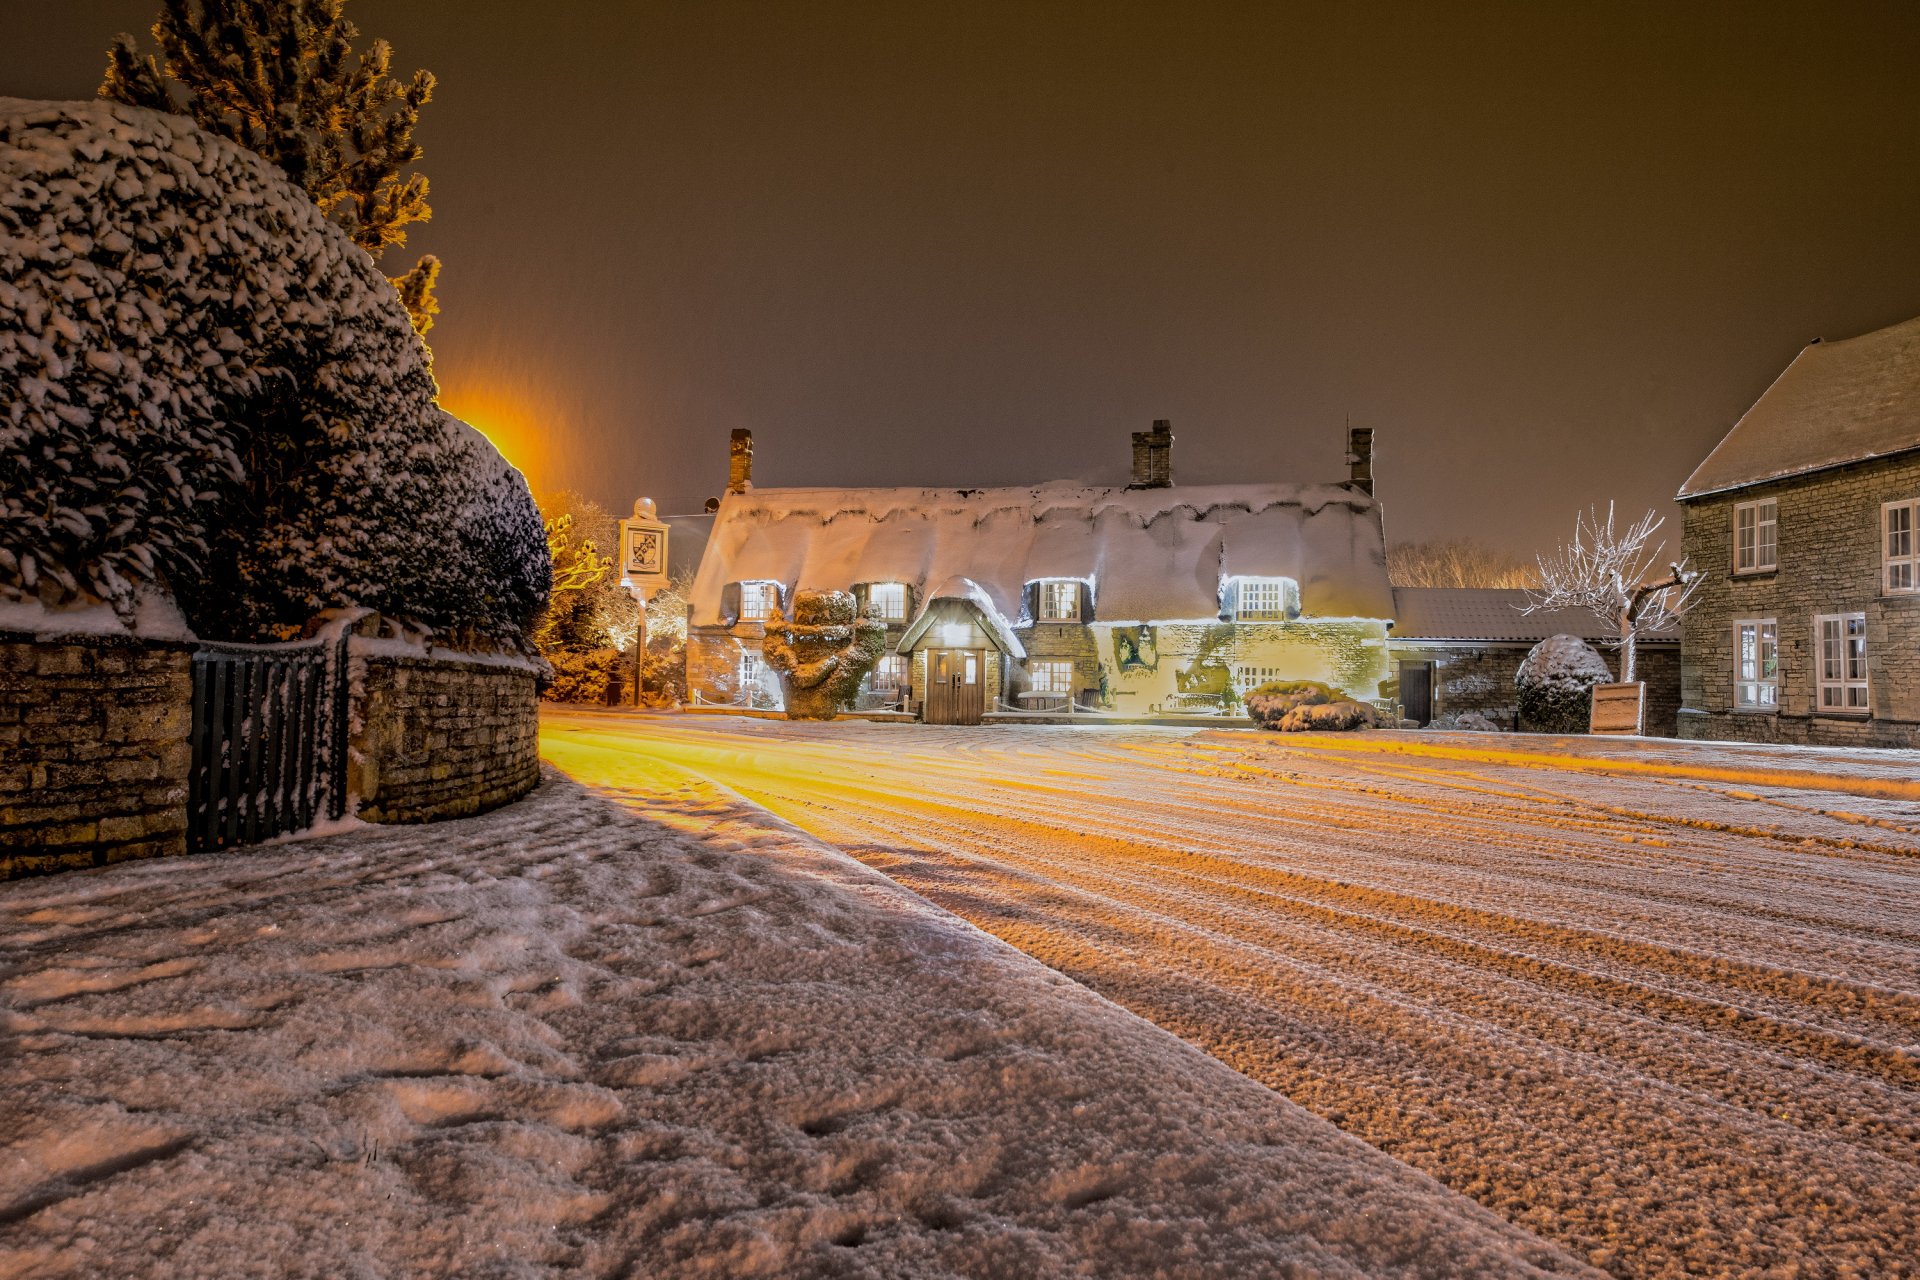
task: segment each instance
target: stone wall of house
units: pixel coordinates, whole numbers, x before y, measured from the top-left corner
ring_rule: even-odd
[[[1684,505],[1684,546],[1689,559],[1705,576],[1683,627],[1681,737],[1838,745],[1920,746],[1920,594],[1886,594],[1883,589],[1881,531],[1882,503],[1920,496],[1920,454],[1908,453],[1698,499]],[[1819,711],[1817,703],[1815,616],[1838,613],[1866,614],[1869,710],[1866,715]],[[1776,712],[1734,710],[1735,622],[1745,619],[1773,619],[1778,626],[1779,706]],[[1734,505],[1766,497],[1777,501],[1778,568],[1759,574],[1732,573]]]
[[[359,817],[379,823],[425,822],[480,813],[513,801],[538,784],[538,703],[535,671],[527,667],[454,659],[356,652],[352,658],[355,686],[361,691],[354,710],[354,755],[350,764],[350,788],[359,799]]]
[[[0,632],[0,878],[184,852],[191,721],[191,646],[108,636],[38,637]]]
[[[1073,662],[1073,688],[1082,705],[1097,706],[1102,685],[1102,669],[1097,643],[1090,627],[1078,622],[1061,623],[1036,623],[1018,629],[1016,633],[1027,653],[1027,660],[1063,660]],[[1008,702],[1016,702],[1018,693],[1029,688],[1031,683],[1024,663],[1011,663]]]

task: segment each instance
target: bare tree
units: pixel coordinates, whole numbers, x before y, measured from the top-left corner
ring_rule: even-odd
[[[1502,588],[1531,588],[1540,584],[1534,567],[1509,554],[1467,538],[1441,541],[1396,543],[1389,548],[1387,556],[1389,576],[1394,585],[1406,587]]]
[[[1540,587],[1529,593],[1531,601],[1524,613],[1582,607],[1619,630],[1620,679],[1624,684],[1635,680],[1637,641],[1641,635],[1674,625],[1689,607],[1701,577],[1682,560],[1669,562],[1666,574],[1654,577],[1667,545],[1653,540],[1665,521],[1650,510],[1625,530],[1616,530],[1613,503],[1603,521],[1594,508],[1577,517],[1574,539],[1555,554],[1538,559]]]

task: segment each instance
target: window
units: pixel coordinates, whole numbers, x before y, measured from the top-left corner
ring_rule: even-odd
[[[1734,511],[1734,558],[1733,569],[1735,573],[1751,573],[1777,569],[1777,502],[1771,499],[1736,504]]]
[[[1072,580],[1055,580],[1039,582],[1038,621],[1077,621],[1080,617],[1080,583]]]
[[[755,649],[742,652],[740,681],[741,689],[750,696],[760,686],[763,675],[767,669],[761,653]]]
[[[870,688],[874,693],[896,692],[908,685],[908,659],[902,655],[894,653],[882,655],[872,673]]]
[[[1246,666],[1234,667],[1233,683],[1236,693],[1243,697],[1261,686],[1282,679],[1279,668]]]
[[[875,583],[869,585],[867,591],[868,611],[870,616],[876,620],[888,622],[905,622],[907,613],[907,589],[904,583]]]
[[[1237,619],[1256,619],[1283,620],[1298,612],[1299,600],[1297,585],[1291,580],[1283,578],[1242,578],[1235,580],[1234,613]]]
[[[778,605],[780,597],[779,584],[771,581],[749,581],[741,583],[741,591],[739,620],[744,622],[765,620],[773,608]]]
[[[1920,524],[1920,501],[1910,500],[1883,504],[1883,588],[1888,593],[1908,593],[1920,591],[1920,543],[1916,543],[1916,524]]]
[[[1869,706],[1867,698],[1866,633],[1864,612],[1818,616],[1815,621],[1819,710],[1831,712],[1865,712]]]
[[[1736,709],[1774,711],[1778,709],[1777,623],[1772,619],[1754,619],[1735,622],[1735,665],[1734,704]]]
[[[1069,660],[1033,660],[1028,663],[1030,682],[1030,693],[1066,695],[1072,693],[1073,665]]]

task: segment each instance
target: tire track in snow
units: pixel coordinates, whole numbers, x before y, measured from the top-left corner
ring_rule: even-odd
[[[745,795],[1368,1140],[1621,1275],[1916,1275],[1913,1204],[1920,1194],[1920,826],[1883,807],[1863,840],[1856,812],[1828,814],[1820,805],[1901,791],[1877,762],[1825,795],[1799,759],[1787,790],[1765,785],[1777,763],[1746,752],[1725,769],[1708,752],[1576,744],[1602,758],[1500,760],[1487,751],[1404,752],[1391,734],[1306,747],[1248,735],[994,728],[974,731],[608,719],[555,717],[548,732],[645,753]],[[1755,792],[1720,791],[1737,773]]]

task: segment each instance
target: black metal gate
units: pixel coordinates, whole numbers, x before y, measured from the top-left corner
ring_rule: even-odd
[[[193,657],[192,754],[188,804],[188,847],[197,851],[251,843],[310,827],[323,816],[336,820],[345,814],[347,746],[346,636],[280,645],[206,645]]]

